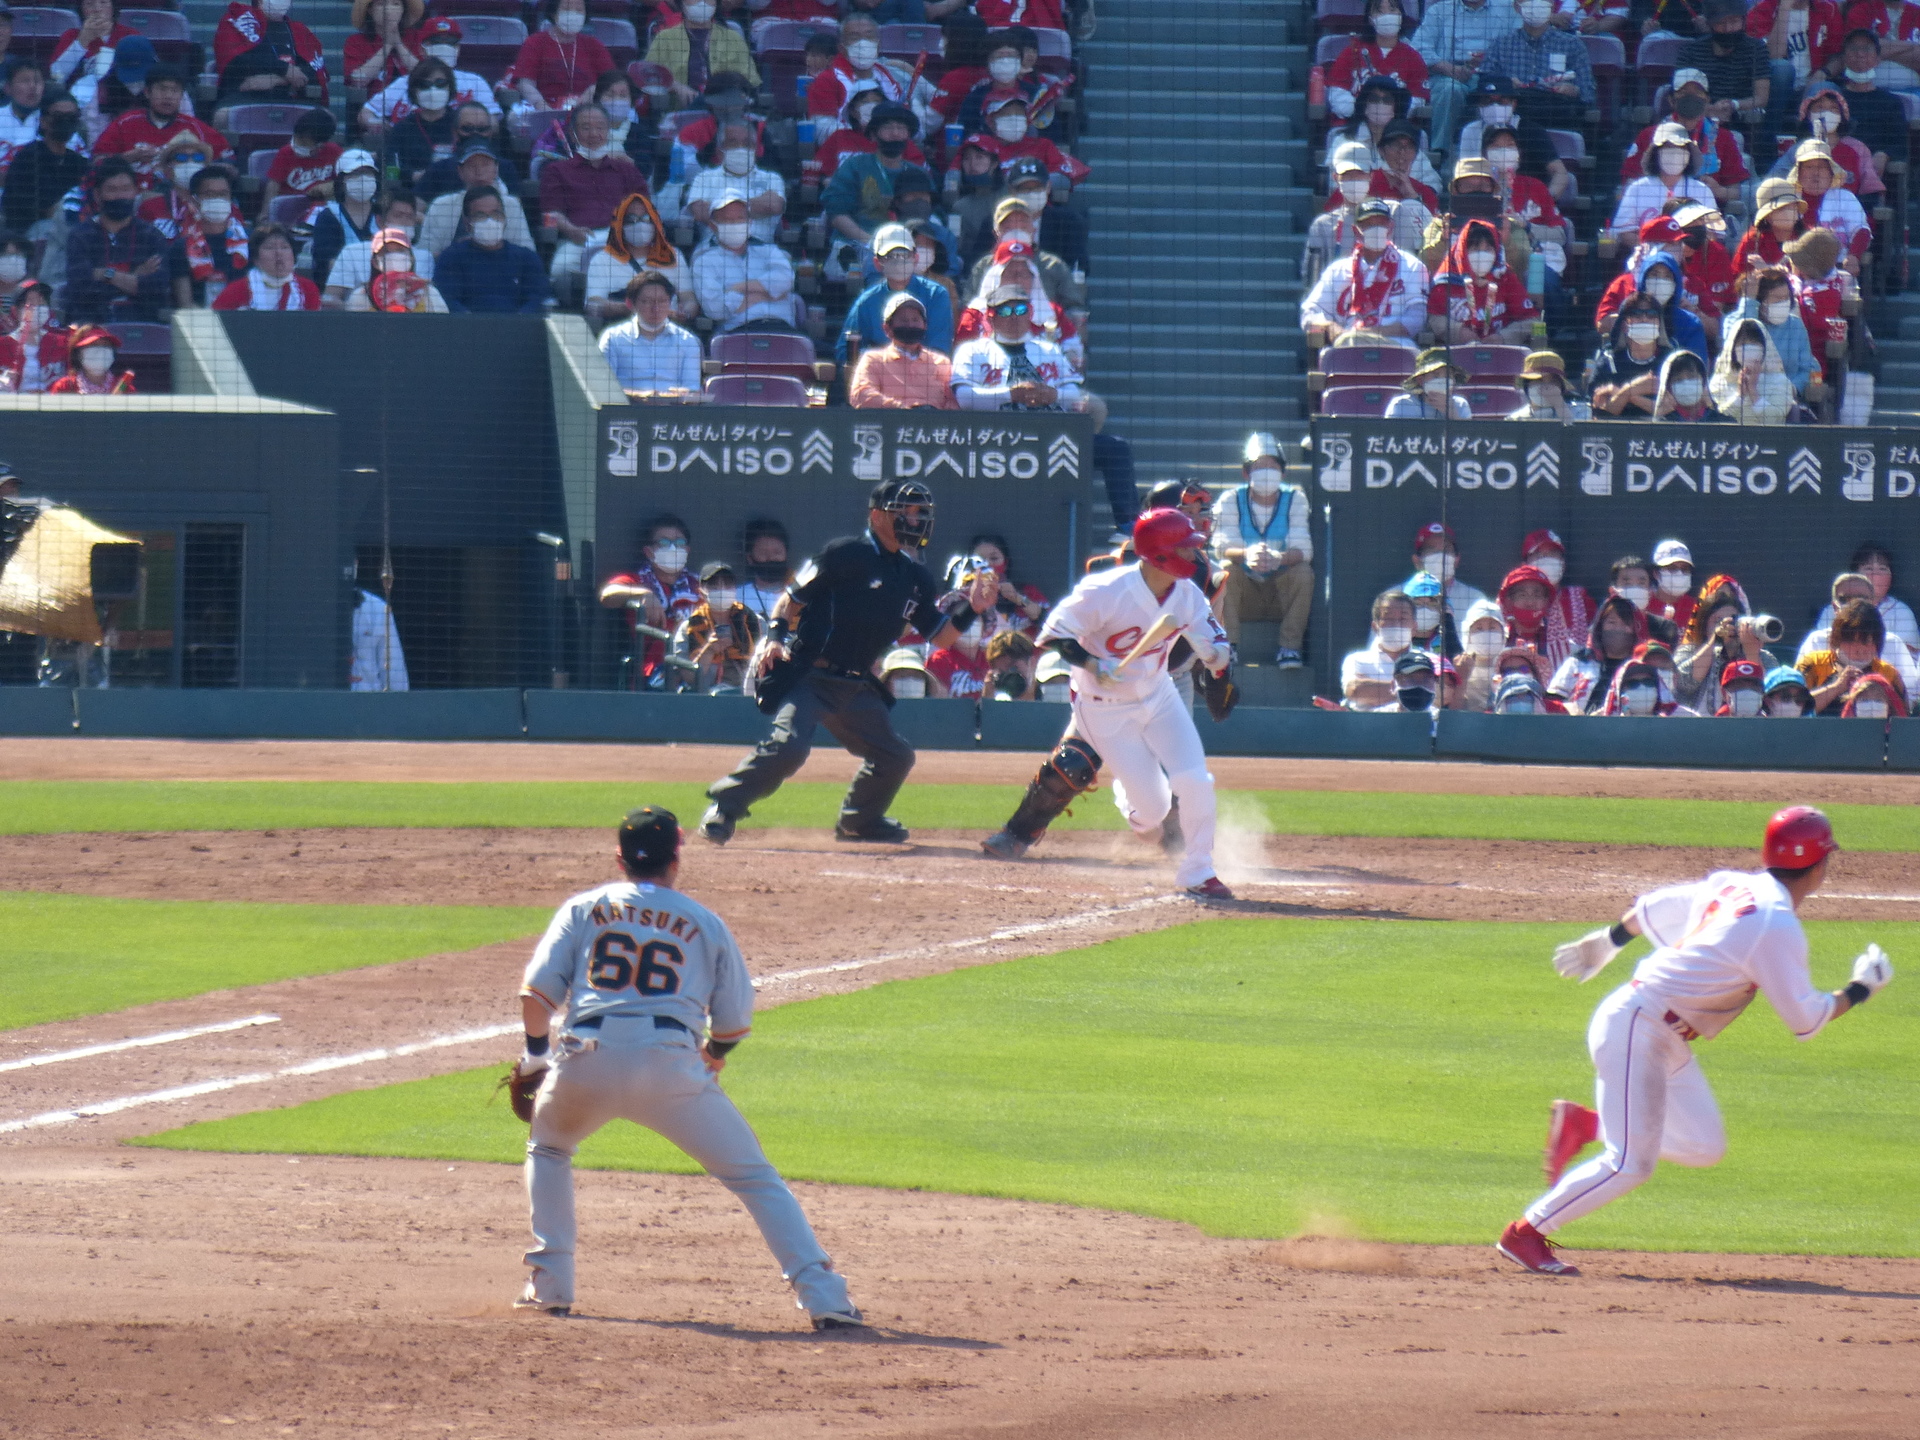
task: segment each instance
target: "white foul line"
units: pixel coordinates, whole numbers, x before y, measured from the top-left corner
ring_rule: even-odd
[[[302,1077],[520,1033],[520,1024],[490,1026],[396,1046],[316,1059],[268,1072],[222,1078],[50,1112],[0,1123],[0,1134],[71,1123],[149,1105],[173,1102],[288,1078]],[[1050,931],[1080,927],[1109,918],[1181,901],[1186,897],[1163,895],[998,930],[985,935],[866,959],[780,972],[754,979],[755,988],[823,974],[838,973],[992,944]],[[231,1029],[263,1019],[254,1016],[250,1021],[230,1023],[210,1029]],[[161,1039],[181,1038],[186,1032],[165,1037],[150,1037],[142,1043],[161,1043]]]
[[[0,1072],[10,1072],[127,1050],[165,1044],[212,1034],[227,1032],[279,1022],[279,1015],[260,1014],[241,1019],[158,1033],[116,1042],[97,1044],[66,1051],[56,1052],[0,1063]]]

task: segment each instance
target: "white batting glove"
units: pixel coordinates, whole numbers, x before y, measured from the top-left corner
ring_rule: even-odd
[[[1116,684],[1122,678],[1118,669],[1120,660],[1110,657],[1101,656],[1093,658],[1091,669],[1096,683],[1102,686],[1110,686]]]
[[[1869,945],[1865,951],[1856,958],[1851,978],[1852,982],[1865,985],[1871,994],[1876,993],[1887,985],[1893,977],[1893,968],[1889,958],[1877,943]]]
[[[1586,934],[1578,940],[1560,945],[1554,952],[1553,963],[1556,972],[1563,977],[1585,982],[1601,972],[1620,952],[1620,948],[1614,945],[1609,934],[1609,927],[1602,927]]]

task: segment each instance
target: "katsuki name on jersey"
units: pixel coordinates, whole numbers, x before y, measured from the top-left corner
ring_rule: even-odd
[[[644,928],[658,928],[675,937],[691,942],[700,934],[698,924],[690,924],[685,918],[663,909],[657,911],[651,908],[637,908],[631,904],[608,900],[603,900],[594,904],[587,919],[596,926],[628,924]]]

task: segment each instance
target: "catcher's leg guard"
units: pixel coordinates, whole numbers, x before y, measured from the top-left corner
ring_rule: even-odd
[[[1095,788],[1102,759],[1090,743],[1074,735],[1066,739],[1040,768],[1017,809],[1000,832],[982,843],[985,850],[1002,858],[1018,858],[1044,834],[1050,823],[1068,808],[1074,798]]]

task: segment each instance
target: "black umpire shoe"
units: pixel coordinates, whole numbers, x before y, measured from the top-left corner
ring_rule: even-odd
[[[734,817],[725,813],[717,804],[710,806],[700,821],[698,832],[704,839],[718,846],[723,846],[733,837],[737,821]]]
[[[884,816],[852,828],[843,820],[836,825],[835,836],[837,840],[885,843],[905,843],[909,838],[909,831],[905,826],[889,817]]]

